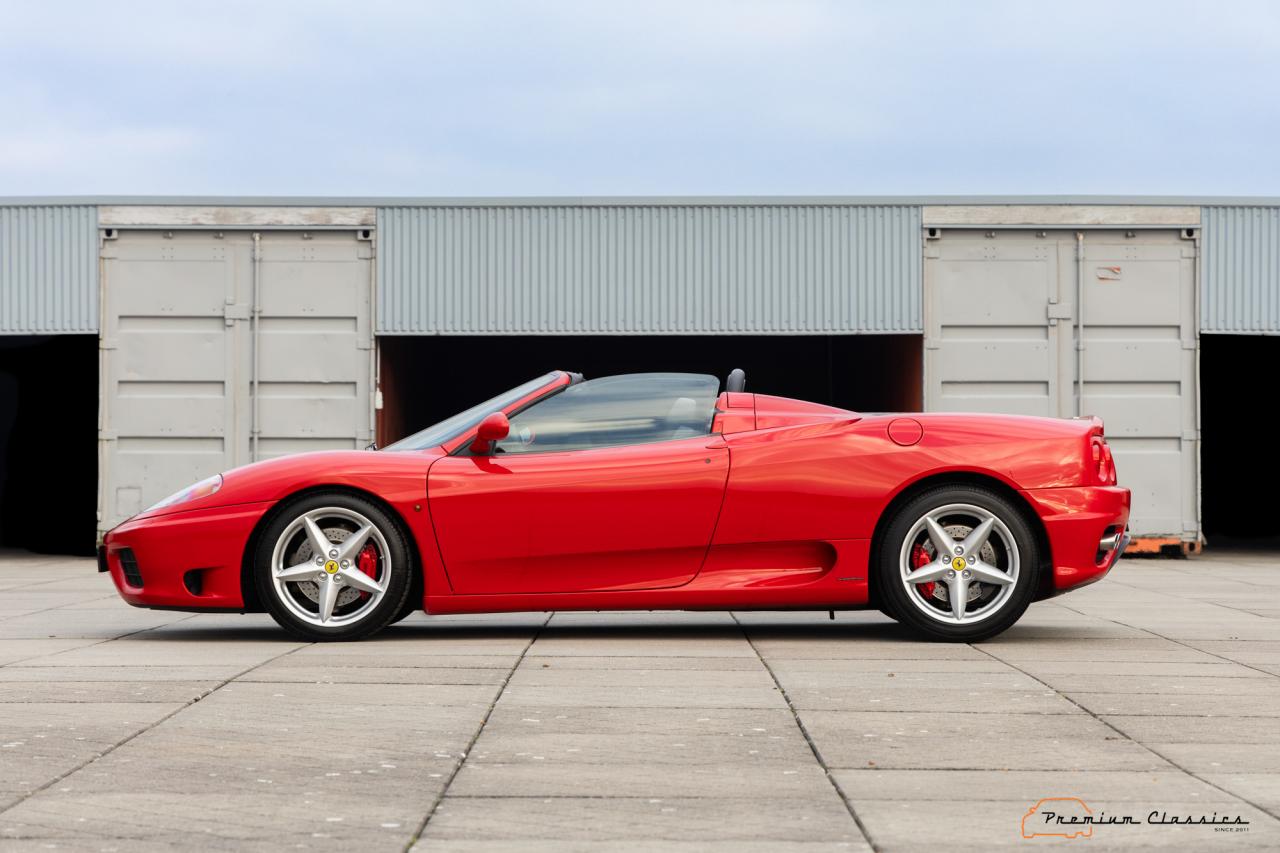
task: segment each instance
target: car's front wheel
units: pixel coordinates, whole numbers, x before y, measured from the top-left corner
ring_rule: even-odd
[[[294,634],[312,641],[351,640],[364,638],[388,625],[401,613],[410,585],[411,566],[406,541],[386,511],[364,498],[340,492],[313,494],[285,505],[263,530],[255,556],[255,579],[260,600],[279,624]]]
[[[923,492],[902,506],[887,526],[876,560],[876,580],[883,607],[891,616],[933,639],[966,643],[986,639],[1007,629],[1021,616],[1033,599],[1041,568],[1034,535],[1022,514],[1007,498],[993,491],[975,486],[943,486]]]

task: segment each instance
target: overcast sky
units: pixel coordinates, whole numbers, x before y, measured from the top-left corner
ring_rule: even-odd
[[[2,0],[0,12],[0,194],[522,195],[1098,193],[1280,195],[1280,2],[1233,0],[1206,2],[1040,2],[775,2],[692,0],[629,2],[370,2],[74,2]]]

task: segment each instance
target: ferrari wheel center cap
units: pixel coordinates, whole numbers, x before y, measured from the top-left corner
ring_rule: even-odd
[[[955,557],[952,561],[952,566],[955,571],[962,571],[966,566],[966,561],[960,557]],[[325,570],[328,570],[327,565]]]
[[[331,575],[336,574],[339,570],[339,566],[337,562],[333,560],[329,560],[324,565],[324,570]]]

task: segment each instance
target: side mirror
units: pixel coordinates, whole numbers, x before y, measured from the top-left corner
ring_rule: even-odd
[[[489,455],[493,453],[493,447],[494,443],[507,437],[510,429],[508,418],[501,412],[495,412],[486,416],[480,423],[478,427],[476,437],[470,445],[470,451],[475,454],[482,455]]]

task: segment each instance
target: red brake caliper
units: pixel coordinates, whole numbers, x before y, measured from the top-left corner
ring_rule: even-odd
[[[911,564],[913,569],[917,569],[922,567],[929,563],[932,559],[922,544],[916,544],[913,548],[911,554]],[[915,585],[922,596],[928,598],[933,595],[935,588],[935,583],[931,581]]]
[[[373,579],[377,580],[377,550],[373,543],[369,541],[358,554],[356,562],[358,569]],[[371,593],[361,591],[359,596],[363,599],[367,599]]]

